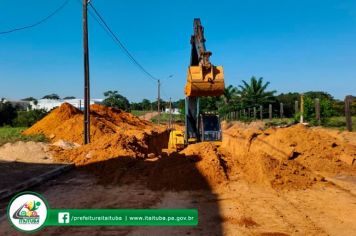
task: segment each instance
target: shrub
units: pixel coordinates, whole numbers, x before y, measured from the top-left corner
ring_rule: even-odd
[[[17,117],[14,119],[13,124],[14,126],[21,127],[27,127],[31,126],[35,123],[41,119],[45,116],[46,116],[48,112],[47,111],[43,109],[38,109],[40,110],[19,111],[17,113]]]

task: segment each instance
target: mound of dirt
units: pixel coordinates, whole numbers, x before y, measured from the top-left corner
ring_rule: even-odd
[[[264,130],[253,128],[249,128],[236,124],[224,130],[223,141],[223,147],[232,153],[239,163],[246,178],[252,181],[266,184],[276,188],[305,188],[324,178],[318,174],[329,175],[342,174],[355,175],[356,167],[344,162],[346,160],[356,158],[356,147],[340,141],[320,129],[312,129],[300,124],[284,128],[271,128]]]
[[[114,139],[111,135],[107,135],[102,137],[101,141],[91,142],[90,144],[81,146],[77,148],[69,149],[54,147],[50,150],[55,153],[55,157],[59,160],[65,162],[69,162],[74,163],[77,165],[83,165],[88,164],[94,162],[98,162],[108,160],[108,159],[126,156],[135,158],[143,155],[140,147],[144,145],[134,137],[130,136],[117,135]]]
[[[23,132],[24,135],[43,134],[53,141],[63,140],[80,144],[83,144],[83,112],[66,102],[59,107],[55,109],[46,116],[31,127]],[[146,130],[152,130],[153,126],[149,122],[142,120],[131,114],[117,109],[96,104],[90,106],[90,120],[91,128],[90,133],[92,141],[100,140],[104,135],[119,133],[132,133],[138,130],[142,131]]]
[[[68,162],[72,162],[78,165],[82,165],[94,162],[102,161],[121,156],[141,157],[151,152],[157,153],[162,149],[167,142],[164,139],[168,138],[168,133],[162,128],[121,110],[96,104],[90,106],[90,133],[91,143],[87,145],[83,145],[83,113],[68,103],[64,103],[28,129],[22,133],[26,135],[39,134],[44,134],[55,144],[51,149],[56,159],[60,161]],[[157,144],[150,148],[151,143]],[[65,144],[67,145],[58,145],[58,143]]]
[[[148,159],[133,158],[129,156],[111,159],[107,161],[94,163],[81,167],[93,173],[97,176],[99,183],[104,184],[128,184],[140,180],[149,188],[153,190],[171,190],[175,191],[190,190],[210,190],[222,184],[226,184],[230,177],[230,162],[220,151],[217,146],[211,143],[201,143],[197,144],[193,144],[179,153],[172,153],[168,156],[160,158]]]
[[[219,184],[229,179],[229,173],[230,169],[227,162],[226,158],[223,154],[214,143],[204,142],[190,145],[180,153],[188,157],[200,159],[195,163],[195,166],[203,176],[207,179],[209,183],[215,184]]]
[[[225,159],[225,156],[219,151],[217,146],[211,143],[198,143],[189,145],[188,147],[179,153],[174,153],[167,157],[155,162],[154,168],[151,170],[147,180],[151,188],[156,189],[164,188],[178,190],[209,189],[224,183],[229,179],[229,168]]]

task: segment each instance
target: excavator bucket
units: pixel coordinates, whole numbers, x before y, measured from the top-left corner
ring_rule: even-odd
[[[221,96],[224,92],[224,74],[222,66],[215,66],[211,65],[209,68],[199,65],[201,66],[190,66],[188,69],[187,82],[185,88],[185,95],[188,97],[214,96]]]

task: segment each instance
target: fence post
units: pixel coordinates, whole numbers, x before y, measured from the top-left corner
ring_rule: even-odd
[[[246,117],[246,109],[243,109],[243,113],[245,119]]]
[[[272,104],[269,104],[269,120],[272,120]]]
[[[256,112],[256,107],[253,107],[253,119],[256,120],[256,116],[257,110]]]
[[[294,106],[295,111],[295,115],[297,115],[299,112],[299,102],[297,101],[295,101],[295,108]]]
[[[352,125],[351,108],[351,103],[353,99],[353,97],[349,95],[345,97],[345,110],[346,126],[348,131],[351,132],[352,130]]]
[[[263,120],[263,107],[264,106],[260,105],[260,119]]]
[[[315,101],[315,109],[316,119],[318,123],[319,126],[321,124],[320,109],[320,102],[319,98],[316,98]]]
[[[283,118],[284,114],[284,110],[283,103],[280,103],[280,118]]]

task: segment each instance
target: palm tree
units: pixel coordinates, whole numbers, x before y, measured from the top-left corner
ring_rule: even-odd
[[[243,85],[239,85],[240,91],[238,92],[241,97],[241,99],[242,103],[246,106],[257,106],[262,105],[273,102],[274,100],[274,95],[276,92],[275,90],[271,91],[266,91],[267,88],[270,83],[271,82],[265,82],[267,83],[263,84],[263,79],[261,76],[258,80],[254,76],[250,79],[250,83],[247,83],[247,82],[243,80]]]
[[[226,105],[227,104],[231,102],[229,101],[235,100],[238,96],[238,89],[232,85],[230,85],[224,89],[223,99]]]

